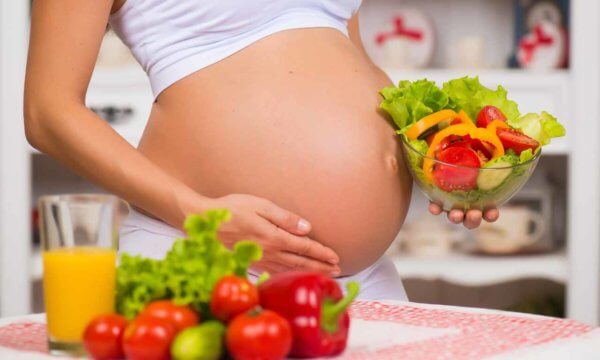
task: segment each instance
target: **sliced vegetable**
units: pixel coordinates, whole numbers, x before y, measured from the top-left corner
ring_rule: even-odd
[[[435,136],[430,146],[426,157],[423,162],[423,169],[425,177],[431,182],[433,179],[433,170],[435,151],[439,144],[447,137],[453,135],[464,136],[468,135],[473,139],[477,139],[489,143],[494,146],[492,157],[495,158],[504,155],[504,149],[496,134],[482,128],[477,128],[473,126],[464,124],[450,126],[438,132]]]
[[[476,152],[483,164],[492,158],[493,150],[493,146],[489,145],[485,142],[478,139],[472,139],[469,135],[463,136],[451,135],[443,140],[438,146],[436,153],[449,147],[462,147],[467,148]]]
[[[507,128],[498,128],[496,131],[497,134],[504,147],[504,148],[513,150],[516,155],[520,155],[523,151],[528,150],[534,151],[538,148],[540,144],[535,140],[520,132],[516,130]]]
[[[477,127],[487,128],[491,122],[496,121],[506,122],[506,117],[501,110],[496,107],[491,105],[487,105],[482,108],[477,115],[477,119],[476,123]]]
[[[436,125],[444,128],[450,125],[465,124],[474,126],[474,124],[467,114],[462,110],[458,113],[451,110],[442,110],[427,116],[411,126],[405,133],[409,139],[414,140],[430,132],[434,134],[435,127]]]
[[[457,113],[452,110],[445,109],[426,116],[412,125],[406,132],[406,136],[411,140],[415,140],[429,129],[443,121],[453,119],[457,117]]]
[[[486,130],[487,128],[490,132],[498,134],[497,133],[497,129],[501,128],[502,129],[506,129],[510,128],[508,124],[506,122],[499,120],[493,120],[487,125]]]
[[[463,123],[469,125],[475,126],[475,124],[471,118],[469,116],[464,110],[460,110],[458,113],[458,122],[452,122],[451,126],[452,125],[456,125],[460,123]]]
[[[555,117],[546,112],[542,112],[541,114],[530,113],[522,116],[517,119],[509,120],[508,123],[511,127],[521,130],[524,134],[539,142],[543,146],[549,144],[552,138],[564,136],[566,131],[564,127],[559,123]]]
[[[515,160],[509,160],[510,156],[504,156],[491,161],[484,165],[482,169],[481,169],[477,178],[477,187],[481,190],[491,190],[501,185],[510,175],[512,171],[512,166],[516,165]]]
[[[439,152],[438,158],[442,163],[436,164],[433,174],[434,184],[444,191],[453,191],[457,190],[466,191],[472,190],[476,185],[478,175],[481,164],[479,157],[473,150],[463,147],[450,147]]]

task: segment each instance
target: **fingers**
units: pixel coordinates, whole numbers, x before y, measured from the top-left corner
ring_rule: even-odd
[[[463,223],[464,226],[468,229],[473,229],[478,227],[481,223],[483,215],[481,211],[475,209],[469,210],[465,213],[460,210],[454,209],[447,213],[448,218],[452,223],[457,224]]]
[[[311,230],[311,224],[306,220],[295,214],[281,208],[270,202],[266,202],[263,209],[259,210],[259,214],[273,224],[285,230],[290,233],[298,235],[307,235]]]
[[[464,218],[464,212],[460,210],[454,209],[447,213],[448,220],[455,224],[459,224],[463,222]]]
[[[279,233],[278,237],[282,245],[281,249],[284,251],[311,258],[323,262],[335,265],[339,263],[339,256],[331,249],[322,245],[322,244],[307,237],[301,237],[290,234],[281,229],[277,229]]]
[[[463,224],[467,229],[472,229],[476,228],[480,226],[482,220],[482,216],[483,216],[481,211],[473,209],[474,210],[468,210],[465,216],[465,218]]]
[[[498,220],[500,214],[498,209],[496,208],[486,210],[483,214],[483,218],[488,222],[494,222]]]
[[[429,212],[434,215],[438,215],[442,213],[442,209],[438,204],[431,202],[430,201],[429,208]]]
[[[340,268],[336,265],[331,264],[322,262],[309,257],[303,256],[297,254],[286,252],[282,252],[277,256],[281,262],[289,267],[289,269],[307,271],[314,271],[331,275],[332,276],[339,276],[341,273]]]

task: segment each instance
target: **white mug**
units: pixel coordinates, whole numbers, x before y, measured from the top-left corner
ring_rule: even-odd
[[[544,232],[544,219],[539,213],[522,206],[516,207],[504,207],[501,211],[500,219],[493,223],[483,223],[474,233],[477,249],[483,252],[493,254],[506,254],[515,252],[524,247],[532,245],[539,241],[542,237]]]
[[[429,217],[425,217],[404,226],[398,235],[398,239],[405,251],[414,256],[421,257],[442,257],[450,253],[455,245],[463,239],[462,234],[457,228],[446,224],[443,224],[436,220]]]

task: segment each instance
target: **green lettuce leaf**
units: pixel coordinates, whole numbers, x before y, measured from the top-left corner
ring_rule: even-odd
[[[534,154],[532,150],[531,149],[527,149],[527,150],[521,152],[521,153],[519,157],[519,163],[523,163],[528,161],[532,159],[534,156]]]
[[[164,259],[156,260],[125,254],[121,256],[117,272],[116,300],[117,312],[131,319],[144,309],[149,302],[160,299],[170,299],[179,305],[190,305],[199,312],[206,311],[213,287],[220,278],[226,275],[246,276],[248,267],[262,257],[262,251],[257,244],[249,241],[241,241],[235,244],[233,250],[229,250],[218,240],[217,233],[221,224],[232,216],[227,210],[212,210],[200,215],[189,215],[185,221],[184,226],[188,238],[176,240]]]
[[[381,90],[380,93],[384,99],[380,104],[380,108],[389,114],[399,129],[405,129],[410,125],[424,117],[447,107],[449,102],[448,96],[433,82],[424,79],[412,82],[410,81],[401,81],[397,87],[387,87]]]
[[[540,114],[530,113],[524,115],[516,119],[507,121],[509,125],[514,128],[519,129],[528,136],[538,141],[543,146],[549,144],[552,138],[565,136],[566,132],[564,127],[560,124],[554,116],[544,111]]]
[[[502,156],[497,159],[491,161],[509,163],[507,164],[515,165],[519,164],[519,157],[511,150],[509,150]]]
[[[413,169],[422,169],[423,163],[423,155],[427,153],[429,146],[425,140],[409,140],[408,142],[412,148],[416,150],[420,154],[416,154],[414,151],[409,150],[406,152],[408,161]]]
[[[464,77],[449,81],[443,84],[443,90],[448,96],[450,100],[450,107],[456,111],[463,110],[468,114],[471,119],[475,120],[480,110],[487,105],[492,105],[500,109],[509,120],[516,119],[520,115],[517,104],[507,98],[507,92],[502,86],[498,86],[496,91],[486,87],[481,84],[478,77]]]

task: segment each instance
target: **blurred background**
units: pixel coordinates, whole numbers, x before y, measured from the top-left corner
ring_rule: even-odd
[[[582,0],[366,0],[361,10],[361,33],[367,50],[376,63],[394,80],[428,78],[439,82],[465,75],[479,75],[482,82],[489,86],[504,85],[523,112],[545,110],[557,116],[567,129],[567,138],[556,140],[544,153],[537,170],[527,185],[502,211],[501,221],[471,232],[449,224],[445,218],[427,215],[425,198],[416,189],[408,220],[389,252],[393,256],[411,301],[504,309],[571,318],[595,324],[600,321],[600,147],[599,143],[600,57],[600,1]],[[22,127],[22,89],[29,21],[29,0],[19,0],[0,3],[0,316],[43,311],[41,280],[42,271],[37,224],[36,200],[43,194],[102,191],[26,144]],[[138,142],[150,110],[152,96],[146,76],[116,36],[107,30],[87,97],[87,105],[134,145]]]

